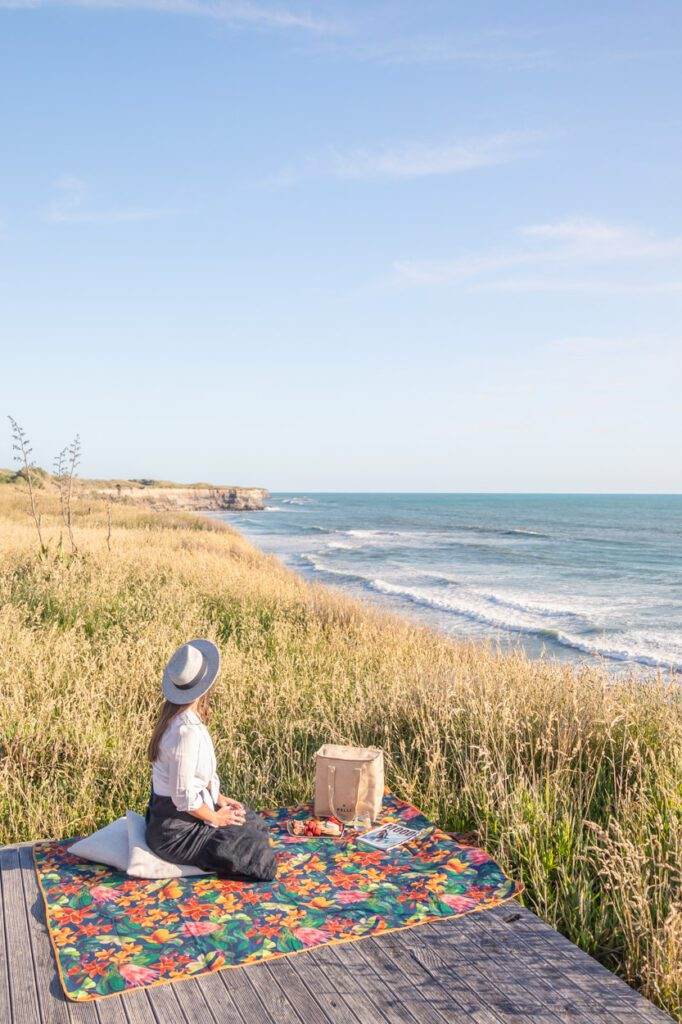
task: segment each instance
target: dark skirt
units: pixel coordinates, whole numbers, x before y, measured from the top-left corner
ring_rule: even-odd
[[[250,809],[246,808],[246,819],[243,826],[232,825],[216,828],[176,808],[171,798],[152,793],[146,816],[146,839],[151,850],[158,856],[171,863],[197,866],[203,870],[217,873],[220,878],[259,881],[270,881],[275,878],[276,866],[274,850],[270,847],[268,830],[263,820]]]

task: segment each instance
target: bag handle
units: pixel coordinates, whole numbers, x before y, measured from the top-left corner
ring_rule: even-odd
[[[327,778],[328,786],[328,797],[329,807],[333,817],[340,821],[345,821],[336,814],[334,801],[336,765],[330,765],[328,768],[328,774]],[[358,777],[356,791],[356,798],[354,812],[350,821],[355,822],[357,819],[360,800],[361,785],[362,777],[368,766],[364,764],[354,770]],[[347,824],[350,822],[343,822]]]

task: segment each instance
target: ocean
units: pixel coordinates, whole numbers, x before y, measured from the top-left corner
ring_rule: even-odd
[[[662,668],[682,673],[682,495],[400,494],[273,494],[266,512],[221,515],[263,550],[275,554],[304,577],[330,584],[462,638],[487,640],[504,648],[522,646],[530,655],[600,663],[617,670]]]

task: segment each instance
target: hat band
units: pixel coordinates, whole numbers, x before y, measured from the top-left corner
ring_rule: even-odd
[[[198,684],[204,677],[208,668],[205,656],[201,653],[202,662],[201,669],[189,682],[183,683],[178,682],[171,676],[172,680],[175,687],[182,690],[187,690]]]

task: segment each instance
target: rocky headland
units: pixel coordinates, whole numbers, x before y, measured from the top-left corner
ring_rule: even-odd
[[[109,481],[105,483],[83,481],[84,485],[90,484],[86,489],[94,496],[148,507],[157,510],[218,511],[255,511],[264,510],[269,491],[263,488],[200,484],[184,485],[153,481],[132,481]]]
[[[258,511],[264,509],[270,494],[266,488],[201,483],[185,484],[153,479],[82,479],[75,476],[70,484],[68,476],[60,478],[37,466],[31,466],[30,473],[32,487],[37,491],[62,493],[73,490],[74,496],[98,498],[142,506],[157,510],[218,511]],[[27,470],[0,469],[0,484],[17,485],[26,485]]]

